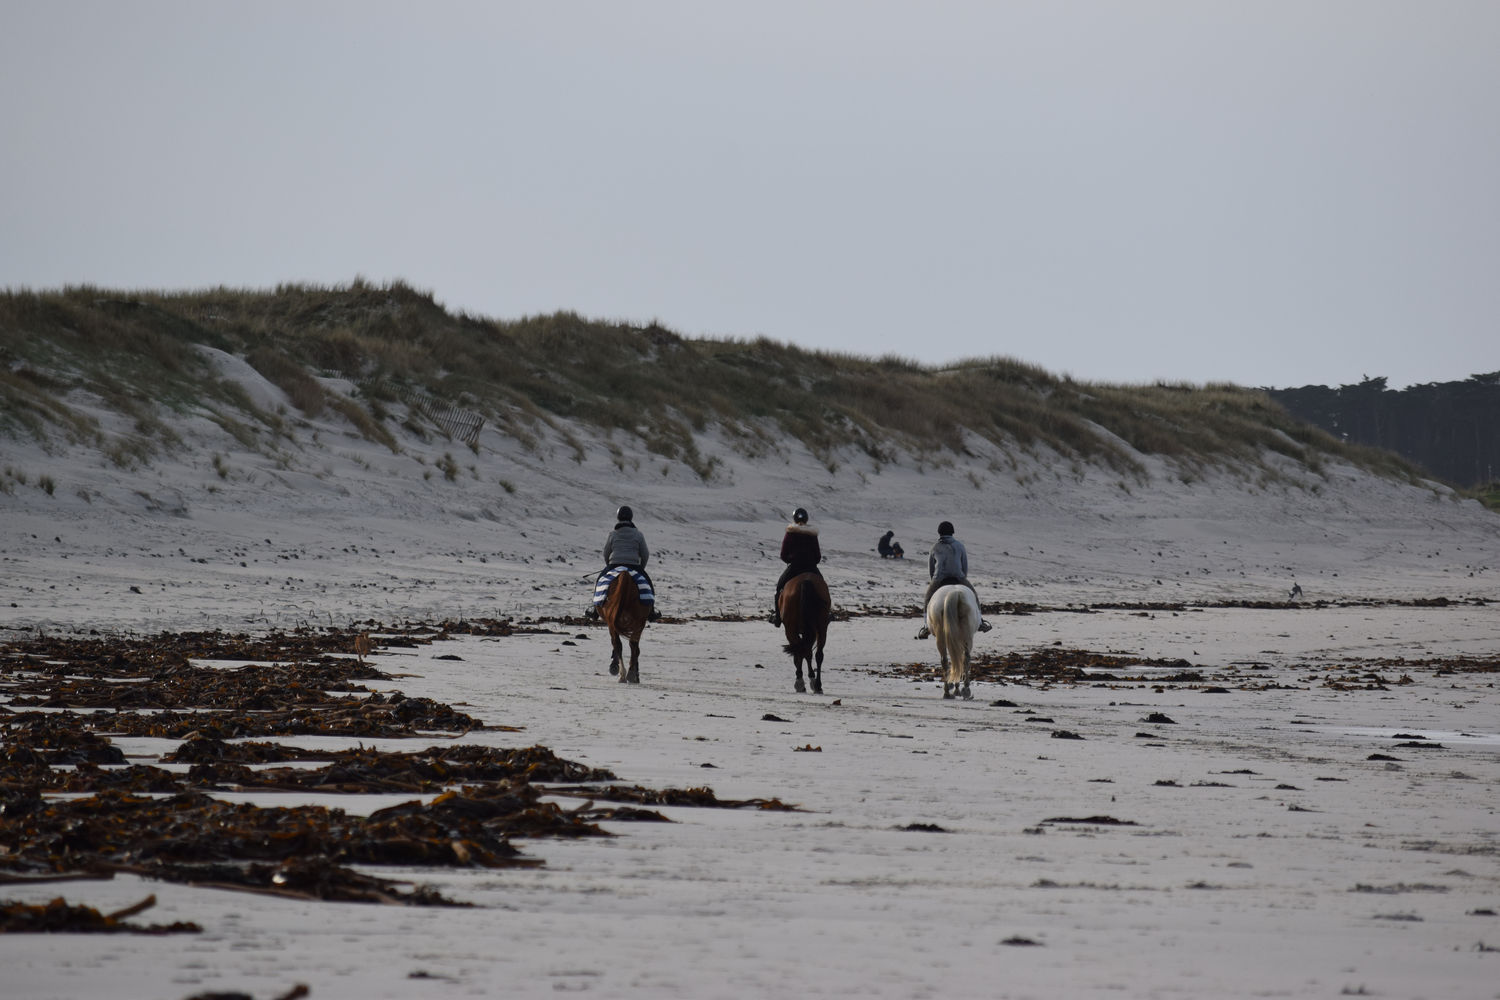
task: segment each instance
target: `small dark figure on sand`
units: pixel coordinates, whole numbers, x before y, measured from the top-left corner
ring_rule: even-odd
[[[892,540],[894,534],[893,530],[888,530],[879,540],[877,550],[882,558],[895,558],[899,559],[904,557],[904,551],[900,544]]]

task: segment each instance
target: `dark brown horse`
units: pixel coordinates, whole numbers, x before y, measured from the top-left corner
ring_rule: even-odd
[[[803,677],[803,662],[807,663],[807,675],[814,694],[822,694],[821,673],[828,626],[831,613],[831,601],[826,583],[820,574],[808,571],[789,580],[781,593],[779,609],[787,640],[784,651],[793,657],[796,668],[795,692],[802,693],[807,690]]]
[[[602,621],[608,626],[612,648],[610,675],[617,675],[622,683],[639,683],[639,642],[647,622],[650,609],[640,600],[638,588],[631,572],[621,572],[611,583],[605,599],[599,610]],[[628,671],[624,669],[621,636],[629,639],[630,661]]]

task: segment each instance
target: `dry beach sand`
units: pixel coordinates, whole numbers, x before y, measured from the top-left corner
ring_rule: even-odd
[[[183,430],[193,449],[126,471],[88,453],[3,441],[3,461],[30,481],[0,498],[0,642],[53,634],[322,629],[374,622],[374,665],[400,677],[371,687],[435,699],[517,732],[475,731],[459,741],[497,747],[538,745],[650,788],[710,786],[720,798],[779,798],[802,812],[662,807],[671,823],[605,824],[616,837],[519,842],[537,868],[384,868],[473,907],[425,908],[292,900],[136,879],[0,886],[0,896],[38,904],[59,895],[109,912],[157,894],[145,921],[199,923],[200,935],[0,935],[0,997],[171,997],[224,990],[271,998],[304,983],[314,998],[510,996],[1252,997],[1500,997],[1500,611],[1500,519],[1435,487],[1389,483],[1345,467],[1246,473],[1151,466],[1148,482],[976,444],[964,459],[822,463],[799,449],[750,460],[704,438],[724,464],[711,483],[622,441],[546,439],[536,452],[490,434],[476,451],[435,437],[396,454],[320,424],[273,456],[243,450],[206,421]],[[914,640],[925,560],[881,561],[872,550],[884,529],[920,556],[940,518],[956,521],[994,627],[977,645],[991,661],[971,702],[941,700],[933,644]],[[646,630],[639,687],[609,677],[604,630],[577,620],[615,503],[635,506],[668,620]],[[783,517],[799,503],[820,523],[835,605],[821,697],[795,694],[780,632],[765,623]],[[381,627],[464,618],[510,619],[539,626],[525,635],[453,637],[412,648],[381,644]],[[365,813],[411,796],[246,792],[222,796],[270,805],[320,803]],[[1091,653],[1165,660],[1165,665],[1090,672],[1041,670],[1039,663],[1089,664]],[[175,741],[119,737],[125,754],[152,763]],[[302,735],[279,743],[352,746],[357,740]],[[382,749],[417,750],[412,740],[365,740]],[[460,471],[432,474],[447,453]],[[1305,599],[1284,603],[1294,579]]]

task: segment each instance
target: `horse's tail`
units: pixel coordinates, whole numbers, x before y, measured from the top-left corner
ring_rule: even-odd
[[[964,663],[972,650],[973,638],[977,631],[979,622],[976,603],[967,588],[955,585],[947,589],[937,615],[942,627],[938,638],[944,649],[948,662],[956,667]]]
[[[796,641],[784,645],[784,651],[794,657],[810,658],[813,654],[816,643],[821,609],[821,598],[812,579],[808,577],[799,579],[796,592],[798,600],[799,621]]]
[[[971,636],[977,632],[980,620],[977,600],[965,586],[953,595],[954,617],[960,631],[964,634]]]
[[[617,621],[622,612],[642,607],[638,588],[630,572],[621,572],[612,581],[600,611],[607,622]]]

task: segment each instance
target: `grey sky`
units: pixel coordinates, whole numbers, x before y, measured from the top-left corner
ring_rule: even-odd
[[[594,318],[659,322],[686,335],[767,337],[815,348],[938,362],[999,353],[1088,380],[1339,384],[1384,374],[1395,386],[1500,370],[1500,2],[1370,0],[859,2],[256,3],[0,0],[0,286],[42,288],[76,284],[168,289],[405,279],[453,309],[504,319],[568,308]]]

